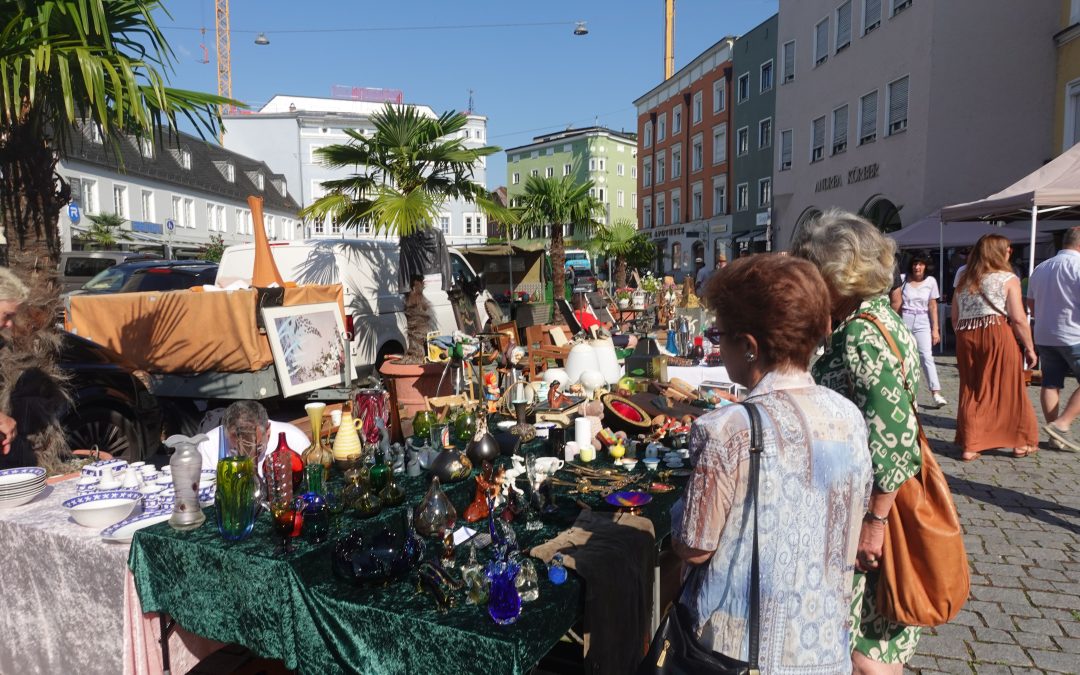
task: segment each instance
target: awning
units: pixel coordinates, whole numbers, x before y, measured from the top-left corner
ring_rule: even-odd
[[[490,244],[470,246],[457,246],[456,248],[463,253],[470,254],[492,256],[505,256],[517,253],[533,253],[543,251],[546,247],[545,243],[537,242],[517,242],[513,244]]]
[[[732,236],[731,241],[736,242],[745,239],[752,241],[765,236],[768,230],[766,227],[761,227],[737,234]]]
[[[887,235],[896,241],[900,249],[937,248],[941,245],[948,248],[974,245],[979,238],[986,234],[998,234],[1006,237],[1013,243],[1030,243],[1030,230],[1025,227],[1001,227],[981,221],[955,222],[941,228],[940,211],[936,211],[908,226]],[[1047,233],[1040,233],[1037,237],[1037,243],[1051,241],[1051,236]]]

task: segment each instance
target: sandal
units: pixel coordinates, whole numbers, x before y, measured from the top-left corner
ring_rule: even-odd
[[[1038,447],[1028,447],[1026,448],[1015,448],[1012,453],[1013,458],[1021,458],[1035,455],[1038,450]]]
[[[974,461],[980,458],[982,454],[975,452],[963,452],[961,456],[961,460],[965,462],[969,462]]]

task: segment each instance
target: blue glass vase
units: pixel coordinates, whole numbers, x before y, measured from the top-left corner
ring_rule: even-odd
[[[676,331],[669,328],[667,337],[666,348],[667,351],[676,356],[680,356],[676,335]]]
[[[490,584],[488,595],[488,613],[495,622],[500,625],[507,625],[515,623],[521,613],[522,601],[520,594],[516,586],[516,578],[520,568],[515,563],[508,561],[496,561],[489,564],[487,574]]]

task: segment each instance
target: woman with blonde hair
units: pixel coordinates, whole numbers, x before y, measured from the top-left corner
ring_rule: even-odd
[[[887,519],[899,488],[921,470],[921,455],[914,401],[919,384],[920,355],[913,335],[890,306],[888,294],[893,285],[896,244],[863,218],[834,208],[801,227],[791,243],[792,254],[815,263],[827,283],[833,331],[825,340],[825,351],[812,368],[815,381],[849,398],[862,412],[869,430],[868,451],[873,466],[873,487],[868,509],[862,516],[851,607],[852,643],[851,663],[855,673],[902,673],[903,666],[915,653],[921,629],[897,623],[880,614],[876,606],[876,587]],[[893,352],[889,338],[900,352]]]
[[[961,448],[963,461],[976,460],[982,451],[995,448],[1011,448],[1014,457],[1022,457],[1037,452],[1038,426],[1033,406],[1026,393],[1023,374],[1024,367],[1033,368],[1037,358],[1024,306],[1020,281],[1013,272],[1009,260],[1011,249],[1008,239],[995,233],[980,237],[968,258],[967,266],[958,280],[951,310],[951,318],[957,338],[957,363],[960,385],[955,443]],[[1016,343],[1022,346],[1023,356]]]

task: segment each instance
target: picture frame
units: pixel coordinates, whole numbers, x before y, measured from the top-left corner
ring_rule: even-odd
[[[345,347],[344,343],[345,327],[338,304],[333,302],[275,307],[265,307],[261,310],[282,394],[286,398],[318,389],[341,385],[344,379]]]

